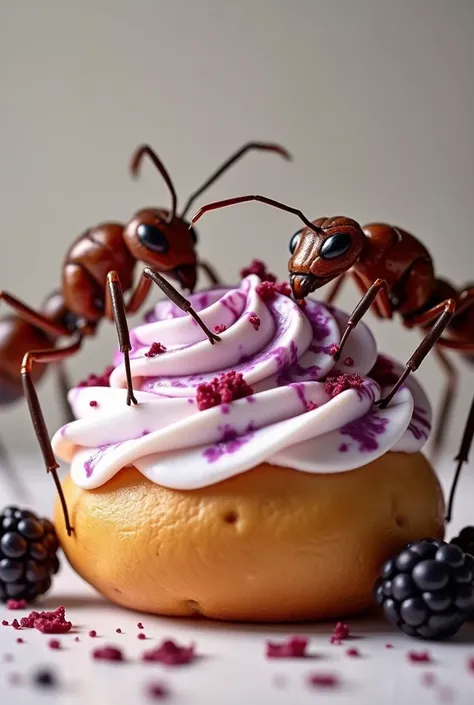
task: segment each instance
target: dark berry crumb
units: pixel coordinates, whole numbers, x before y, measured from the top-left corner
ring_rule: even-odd
[[[170,640],[164,640],[161,645],[153,649],[143,653],[141,659],[145,662],[159,662],[168,665],[178,665],[190,663],[195,659],[195,648],[193,644],[187,647],[181,646]]]
[[[276,276],[267,270],[266,264],[262,261],[258,259],[253,259],[249,265],[241,270],[240,273],[241,278],[245,278],[247,276],[251,274],[255,274],[260,278],[262,282],[276,282],[277,278]]]
[[[258,315],[254,313],[249,314],[249,321],[256,331],[258,331],[261,324],[261,323],[260,319]]]
[[[141,632],[137,634],[137,638],[140,640],[145,640],[147,638],[145,633],[143,632]]]
[[[350,635],[350,631],[348,625],[342,622],[337,622],[333,630],[332,634],[330,638],[330,643],[332,644],[341,645],[342,641],[348,639]]]
[[[137,623],[137,628],[142,630],[144,629],[144,625],[140,622]]]
[[[6,620],[2,620],[2,625],[4,626],[8,626],[9,624],[10,623]]]
[[[163,353],[167,350],[165,346],[158,342],[153,342],[148,351],[145,354],[145,356],[150,358]]]
[[[19,600],[9,599],[6,603],[7,608],[11,610],[17,610],[24,609],[26,606],[26,601],[23,599]]]
[[[334,343],[330,345],[328,351],[329,355],[334,356],[339,350],[339,345]]]
[[[167,687],[163,684],[159,683],[153,683],[148,685],[146,691],[149,698],[158,700],[161,699],[166,699],[169,695],[169,691]]]
[[[24,643],[24,642],[23,638],[19,637],[16,640],[17,643],[20,644]]]
[[[48,643],[49,648],[53,650],[60,650],[61,648],[61,643],[59,640],[55,639],[51,639]]]
[[[39,686],[44,687],[53,688],[57,686],[57,681],[55,675],[50,671],[45,669],[41,669],[35,674],[33,679],[35,684]]]
[[[14,619],[12,622],[11,626],[15,629],[18,630],[20,629],[20,625],[17,619]]]
[[[122,632],[121,628],[117,628],[116,631],[116,633],[121,634]]]
[[[385,643],[385,648],[390,649],[394,648],[392,644],[391,643],[387,643],[386,645]]]
[[[356,648],[350,648],[346,650],[346,655],[349,657],[357,658],[361,656],[360,651]]]
[[[308,684],[313,687],[318,688],[329,688],[327,689],[337,688],[340,684],[339,677],[333,674],[328,674],[320,673],[318,674],[310,674],[308,677]]]
[[[225,325],[223,324],[219,324],[215,326],[215,333],[220,334],[226,331],[227,329]]]
[[[106,647],[98,648],[92,651],[92,658],[95,660],[102,660],[119,662],[123,662],[125,659],[123,653],[119,648],[112,646],[104,646]]]
[[[90,401],[89,402],[89,406],[92,407],[98,407],[98,402],[96,400],[92,400]]]
[[[350,367],[354,366],[354,361],[352,357],[348,356],[349,357],[346,357],[344,361],[344,365]]]
[[[415,652],[417,651],[409,651],[407,654],[407,658],[409,662],[414,663],[429,663],[432,661],[430,653],[427,651]]]
[[[98,635],[97,634],[96,630],[90,630],[88,633],[89,637],[94,638]]]
[[[359,374],[343,374],[336,377],[328,377],[325,382],[325,392],[332,398],[346,390],[353,389],[360,389],[363,385],[364,380]]]
[[[266,644],[266,658],[300,658],[306,656],[306,650],[308,643],[308,639],[303,637],[294,636],[284,642],[278,643],[268,641]]]
[[[253,394],[253,390],[245,381],[242,374],[234,371],[230,371],[215,378],[209,383],[203,383],[197,387],[196,396],[197,407],[200,412],[222,404],[228,404],[235,400],[247,397]]]

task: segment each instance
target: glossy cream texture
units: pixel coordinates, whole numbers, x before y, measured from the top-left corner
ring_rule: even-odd
[[[220,342],[212,346],[193,319],[168,302],[160,302],[146,318],[148,322],[132,330],[132,372],[138,405],[126,406],[125,372],[120,352],[116,353],[109,387],[81,387],[71,390],[69,397],[77,420],[59,429],[52,441],[57,456],[70,464],[74,483],[88,490],[102,485],[124,467],[132,464],[152,482],[175,489],[192,489],[207,486],[251,469],[263,461],[311,473],[342,472],[360,467],[389,451],[417,452],[427,441],[431,425],[431,411],[425,393],[412,375],[384,410],[374,404],[387,391],[403,367],[388,357],[378,357],[374,338],[363,322],[353,331],[339,363],[335,367],[330,348],[339,343],[348,315],[310,299],[303,311],[289,297],[277,293],[268,301],[259,294],[260,279],[250,274],[238,287],[204,292],[191,296],[194,307],[211,330],[225,326]],[[245,398],[200,411],[196,402],[196,387],[232,369],[241,373],[254,392]],[[348,389],[332,397],[325,391],[324,379],[346,373],[362,375],[364,381],[359,389]],[[145,356],[152,344],[160,342],[167,350],[152,357]]]

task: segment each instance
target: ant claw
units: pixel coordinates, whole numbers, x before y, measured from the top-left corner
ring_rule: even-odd
[[[221,342],[221,338],[213,333],[210,333],[209,340],[211,344],[212,345],[213,345],[217,342]]]
[[[131,404],[135,405],[139,404],[138,403],[133,393],[134,392],[128,391],[127,396],[127,401],[126,399],[127,406],[130,406]]]

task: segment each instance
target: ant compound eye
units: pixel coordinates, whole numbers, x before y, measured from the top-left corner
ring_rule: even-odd
[[[290,254],[294,253],[298,245],[302,231],[302,229],[301,229],[295,233],[291,238],[290,240],[289,247]]]
[[[141,223],[137,229],[137,236],[143,246],[152,251],[160,253],[166,253],[169,248],[168,240],[164,233],[155,226],[145,223]]]
[[[197,232],[195,231],[194,227],[190,227],[192,228],[189,228],[189,233],[192,240],[195,245],[197,244],[198,240]]]
[[[345,254],[351,246],[352,242],[351,236],[345,232],[338,232],[326,238],[322,244],[320,251],[320,256],[322,259],[329,260],[335,259]]]

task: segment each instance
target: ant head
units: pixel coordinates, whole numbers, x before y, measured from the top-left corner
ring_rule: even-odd
[[[306,227],[296,232],[291,239],[289,245],[291,255],[288,265],[292,290],[296,299],[301,299],[348,270],[358,261],[364,245],[365,237],[360,225],[352,219],[343,217],[321,218],[312,222],[313,228]]]
[[[137,212],[124,229],[124,240],[132,255],[138,260],[160,272],[168,273],[176,279],[183,288],[192,291],[196,284],[196,270],[197,260],[195,248],[197,237],[196,233],[185,220],[163,209],[147,208]]]

